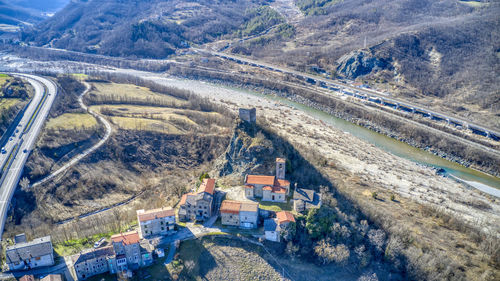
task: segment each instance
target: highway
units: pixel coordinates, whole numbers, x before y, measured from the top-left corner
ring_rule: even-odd
[[[312,85],[318,85],[327,90],[331,90],[361,99],[391,107],[415,114],[420,114],[431,119],[439,121],[445,121],[454,126],[466,129],[470,129],[473,133],[485,136],[495,140],[500,140],[500,132],[494,130],[481,125],[475,124],[469,121],[449,114],[428,109],[420,105],[416,105],[406,101],[388,96],[388,94],[365,88],[359,88],[337,80],[327,79],[323,77],[308,74],[282,67],[280,67],[267,63],[225,53],[203,49],[195,48],[191,48],[196,52],[207,54],[229,60],[237,63],[265,69],[272,71],[291,75]]]
[[[26,161],[30,152],[34,145],[46,119],[57,93],[57,87],[55,83],[48,79],[32,75],[24,74],[8,73],[10,75],[25,79],[34,87],[35,93],[27,108],[23,116],[17,125],[16,130],[4,146],[5,152],[1,154],[0,159],[1,170],[2,174],[0,180],[0,239],[3,232],[9,205],[22,173]]]

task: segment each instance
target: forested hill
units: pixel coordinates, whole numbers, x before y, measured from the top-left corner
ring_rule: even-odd
[[[499,129],[500,98],[498,92],[500,85],[500,2],[496,0],[479,0],[473,1],[451,0],[283,0],[279,2],[303,15],[292,19],[284,9],[280,10],[273,1],[261,0],[190,0],[129,0],[74,0],[56,15],[33,28],[24,31],[22,39],[29,44],[105,55],[146,58],[165,58],[180,48],[186,48],[193,44],[203,44],[225,39],[231,39],[265,33],[240,43],[234,43],[227,51],[253,57],[308,72],[320,69],[334,77],[342,77],[367,83],[374,87],[413,99],[430,106],[441,107],[445,110]]]
[[[27,30],[23,36],[24,40],[39,45],[114,56],[157,58],[163,58],[173,53],[176,49],[186,47],[191,43],[201,44],[213,41],[226,34],[231,34],[245,22],[248,12],[267,3],[263,0],[236,0],[232,1],[214,0],[187,1],[175,0],[168,1],[154,0],[133,0],[129,1],[115,0],[72,1],[68,6],[53,17],[32,30]]]
[[[45,0],[0,0],[0,24],[15,26],[19,26],[38,23],[47,18],[47,13],[52,13],[57,11],[69,2],[69,0],[53,0],[49,1]]]

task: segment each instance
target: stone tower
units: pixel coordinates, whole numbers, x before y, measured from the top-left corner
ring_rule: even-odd
[[[282,158],[276,158],[276,175],[277,179],[285,179],[286,161],[286,159]]]

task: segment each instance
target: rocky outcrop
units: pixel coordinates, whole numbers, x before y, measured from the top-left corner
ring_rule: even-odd
[[[350,79],[355,79],[360,76],[361,76],[389,68],[390,64],[386,61],[382,59],[376,57],[369,53],[365,51],[355,51],[350,53],[343,56],[337,60],[338,66],[336,72]]]
[[[269,161],[274,155],[273,143],[262,133],[256,124],[251,124],[243,122],[239,122],[236,127],[230,142],[224,154],[217,159],[215,166],[219,176],[225,176],[231,174],[246,174],[250,172],[258,173],[259,172],[266,172],[270,168],[265,165],[273,161]]]

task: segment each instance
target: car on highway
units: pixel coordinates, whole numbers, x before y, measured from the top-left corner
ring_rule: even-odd
[[[29,150],[25,149],[24,148],[23,153],[27,153],[28,151]]]
[[[16,129],[15,133],[18,133],[19,131],[19,129]]]
[[[1,153],[4,154],[7,152],[4,146],[1,150]]]

